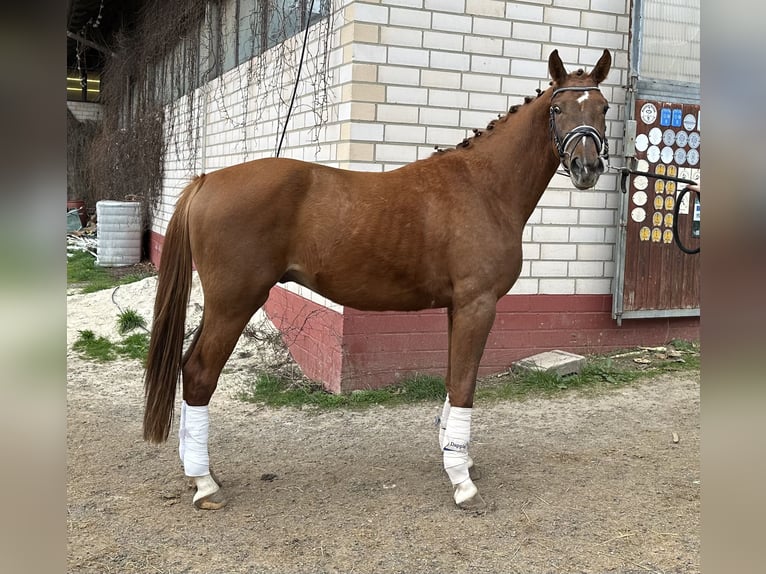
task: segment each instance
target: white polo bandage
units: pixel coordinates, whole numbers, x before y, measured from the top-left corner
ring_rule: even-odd
[[[471,419],[472,408],[452,407],[449,410],[449,417],[445,426],[442,444],[444,468],[448,475],[452,484],[457,485],[469,480],[468,447],[470,441]]]
[[[439,445],[440,449],[444,449],[444,438],[447,422],[449,418],[451,407],[449,400],[449,396],[447,396],[444,403],[439,421]]]
[[[183,462],[185,475],[191,477],[205,476],[209,474],[208,436],[209,422],[209,415],[208,406],[189,406],[183,400],[181,410],[181,421],[179,427],[179,454]]]
[[[182,401],[181,408],[179,424],[179,455],[182,463],[184,459],[185,447],[185,443],[186,421],[185,423],[187,405],[185,401]]]

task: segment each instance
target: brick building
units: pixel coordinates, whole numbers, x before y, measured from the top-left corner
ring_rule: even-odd
[[[390,170],[432,154],[435,146],[451,146],[548,84],[547,57],[556,48],[569,69],[593,66],[605,47],[613,53],[613,67],[601,89],[611,105],[607,120],[612,163],[624,166],[626,123],[634,117],[632,106],[645,77],[649,86],[666,85],[658,96],[693,101],[699,95],[699,2],[613,0],[316,0],[311,16],[305,63],[281,155],[348,169],[372,171]],[[629,206],[614,173],[602,175],[595,190],[579,191],[564,177],[556,175],[524,230],[524,266],[518,282],[501,302],[480,370],[482,375],[503,370],[520,357],[555,348],[582,353],[597,352],[639,344],[658,345],[674,338],[698,338],[700,308],[665,309],[655,312],[617,313],[614,297],[622,294],[617,283],[625,266],[620,224]],[[286,48],[297,63],[303,32],[253,54],[241,51],[248,39],[248,8],[255,0],[221,1],[224,47],[233,54],[219,74],[176,101],[169,124],[164,194],[152,226],[152,260],[159,263],[165,229],[179,193],[194,173],[210,171],[244,161],[275,155],[290,94],[273,87],[276,80],[295,81],[297,65],[285,68]],[[337,391],[386,385],[414,372],[442,373],[446,364],[446,314],[442,309],[416,313],[365,313],[340,306],[295,283],[275,287],[265,309],[271,320],[281,329],[293,355],[308,376]],[[687,39],[668,59],[667,43],[676,35]],[[663,26],[670,19],[678,26],[674,31]]]

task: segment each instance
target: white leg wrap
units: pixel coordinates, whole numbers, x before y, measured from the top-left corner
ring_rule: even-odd
[[[440,449],[444,449],[444,438],[448,419],[450,414],[451,406],[449,400],[449,395],[445,400],[439,422],[440,426],[439,435],[439,445]]]
[[[192,477],[201,477],[209,474],[208,435],[209,421],[208,406],[194,406],[186,405],[185,400],[182,404],[182,421],[179,431],[180,436],[179,447],[179,453],[182,457],[185,475]]]
[[[478,491],[469,476],[469,464],[468,447],[470,440],[471,414],[472,408],[451,407],[444,433],[443,447],[443,456],[444,468],[448,475],[452,484],[455,488],[454,497],[456,503],[460,504],[476,495]]]
[[[443,450],[445,443],[444,438],[447,425],[451,409],[451,405],[449,401],[449,396],[447,396],[444,403],[442,410],[441,416],[439,418],[439,447]],[[473,461],[469,455],[468,458],[468,468],[473,467]]]
[[[186,411],[187,405],[185,401],[182,401],[179,425],[179,454],[182,464],[184,460],[185,448],[186,418]]]

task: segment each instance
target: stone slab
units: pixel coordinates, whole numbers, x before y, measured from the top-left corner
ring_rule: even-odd
[[[523,371],[533,370],[554,373],[562,376],[579,373],[587,359],[583,356],[560,350],[554,350],[541,353],[525,358],[513,363],[512,368],[515,371]]]

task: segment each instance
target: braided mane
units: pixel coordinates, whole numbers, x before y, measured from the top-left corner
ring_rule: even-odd
[[[476,139],[483,135],[486,132],[491,132],[498,124],[506,122],[510,116],[518,111],[522,106],[530,103],[540,97],[544,92],[538,88],[535,96],[528,96],[524,97],[524,104],[518,104],[511,106],[506,114],[498,114],[498,118],[489,122],[484,130],[476,128],[472,130],[474,135],[464,139],[454,147],[446,147],[434,146],[434,154],[441,154],[459,150],[471,148],[474,144]]]
[[[464,139],[454,147],[446,147],[434,146],[434,154],[441,154],[462,149],[468,149],[473,147],[476,139],[486,132],[490,132],[495,128],[497,124],[506,122],[510,115],[518,111],[522,105],[518,104],[510,107],[506,114],[498,115],[497,119],[490,121],[484,130],[476,128],[472,130],[474,135]],[[535,96],[528,96],[524,97],[524,105],[528,104],[540,97],[544,92],[538,88]],[[583,76],[585,73],[585,69],[579,68],[570,75]],[[552,80],[548,85],[553,85]]]

